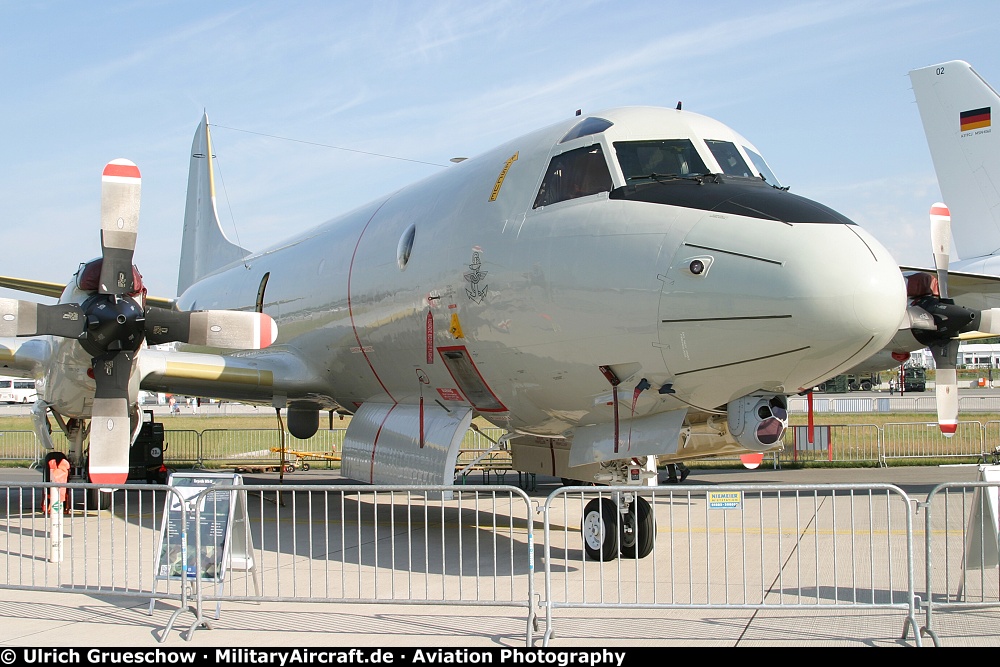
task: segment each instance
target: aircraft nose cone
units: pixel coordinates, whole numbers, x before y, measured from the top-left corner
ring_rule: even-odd
[[[811,251],[803,254],[804,261],[794,269],[800,275],[811,273],[811,284],[804,295],[814,318],[811,334],[818,342],[816,349],[822,349],[824,338],[828,355],[811,369],[825,375],[834,370],[842,372],[863,361],[883,348],[897,332],[905,314],[906,300],[905,284],[896,261],[876,239],[858,226],[839,225],[805,231],[817,236],[815,244],[810,244]]]
[[[884,256],[874,261],[865,262],[866,266],[863,271],[853,272],[851,278],[855,283],[853,287],[854,293],[853,304],[854,314],[860,327],[880,339],[889,333],[883,344],[896,332],[902,320],[906,302],[905,284],[898,266],[879,244],[878,248]]]
[[[724,368],[727,380],[743,374],[747,386],[783,391],[797,391],[856,366],[884,348],[896,333],[906,310],[905,286],[897,263],[880,243],[856,225],[833,223],[806,223],[774,225],[766,228],[706,216],[688,235],[666,278],[660,308],[659,341],[667,365],[676,375],[706,371],[713,367]],[[690,270],[695,258],[709,264],[702,272]]]

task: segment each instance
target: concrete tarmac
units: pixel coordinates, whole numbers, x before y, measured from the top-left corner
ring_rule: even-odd
[[[428,605],[277,602],[223,602],[220,619],[210,621],[211,627],[190,628],[195,615],[182,610],[166,637],[162,632],[178,606],[172,601],[159,601],[149,616],[147,599],[78,593],[4,590],[0,579],[0,647],[127,647],[131,648],[266,647],[377,647],[400,650],[406,647],[524,647],[526,634],[525,609],[435,604]],[[657,646],[915,646],[913,631],[904,634],[904,616],[894,610],[855,608],[829,609],[585,609],[560,609],[549,648],[568,649]],[[713,470],[695,468],[685,484],[894,484],[918,502],[942,482],[975,482],[978,478],[977,466],[904,466],[888,468]],[[935,612],[934,629],[942,646],[1000,646],[1000,606],[986,609]],[[316,469],[284,475],[285,484],[343,484],[338,472]],[[37,470],[0,469],[0,481],[39,482]],[[544,478],[529,495],[541,501],[559,485],[558,480]],[[244,475],[245,484],[276,484],[279,474]],[[545,627],[542,609],[532,645],[540,646]],[[933,645],[930,637],[923,637],[923,646]],[[924,575],[917,573],[918,589]]]

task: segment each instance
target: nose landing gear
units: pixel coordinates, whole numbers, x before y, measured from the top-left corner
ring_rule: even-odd
[[[602,497],[593,499],[586,504],[582,525],[585,553],[589,559],[604,562],[614,560],[620,554],[624,558],[645,558],[653,549],[656,529],[652,509],[648,501],[644,498],[631,493],[615,493],[616,500]]]

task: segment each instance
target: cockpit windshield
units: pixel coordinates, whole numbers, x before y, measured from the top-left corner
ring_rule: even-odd
[[[625,179],[632,182],[644,179],[654,180],[658,177],[682,177],[708,174],[709,171],[689,139],[675,139],[673,140],[650,140],[614,143],[616,154]]]
[[[757,174],[753,172],[740,154],[735,144],[728,141],[706,139],[706,143],[720,166],[724,174],[733,176],[750,177],[756,178]]]

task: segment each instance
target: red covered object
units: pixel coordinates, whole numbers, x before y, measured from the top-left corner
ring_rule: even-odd
[[[917,297],[929,295],[940,296],[937,276],[927,273],[921,272],[906,276],[907,296],[912,299]]]
[[[103,260],[102,258],[97,258],[85,264],[78,274],[77,283],[78,287],[82,290],[90,292],[95,292],[99,290],[99,283]],[[129,296],[134,296],[140,294],[144,289],[141,275],[135,265],[133,265],[133,291],[129,292]]]

